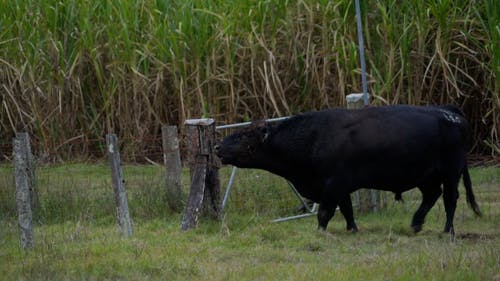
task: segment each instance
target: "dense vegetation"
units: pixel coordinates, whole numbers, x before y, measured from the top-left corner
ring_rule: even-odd
[[[61,155],[68,145],[79,145],[77,151],[84,154],[89,150],[84,144],[111,131],[118,132],[121,138],[127,140],[129,150],[141,150],[145,139],[157,137],[161,123],[180,124],[187,118],[214,117],[219,122],[224,123],[260,117],[271,117],[343,105],[345,94],[361,91],[354,4],[351,0],[328,1],[322,0],[275,1],[241,0],[164,0],[102,1],[98,0],[40,1],[31,0],[15,1],[0,0],[0,140],[7,143],[16,130],[29,130],[37,141],[37,151],[49,155]],[[461,106],[473,124],[474,150],[481,153],[498,154],[500,114],[500,67],[499,28],[500,2],[495,0],[439,0],[419,1],[371,0],[362,3],[370,91],[375,105],[400,103],[419,104],[454,103]]]

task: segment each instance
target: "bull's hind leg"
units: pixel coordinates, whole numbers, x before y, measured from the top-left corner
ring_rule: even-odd
[[[358,228],[355,222],[353,214],[352,202],[351,201],[350,195],[347,195],[346,197],[339,201],[339,206],[340,210],[344,217],[346,221],[346,227],[348,231],[357,232]]]
[[[419,208],[414,215],[411,226],[416,234],[417,233],[422,230],[422,226],[425,220],[426,215],[433,206],[442,193],[441,187],[439,182],[435,180],[435,182],[424,185],[419,187],[422,193],[423,199],[421,204]]]
[[[443,198],[446,214],[446,221],[444,229],[444,232],[448,232],[453,231],[453,225],[455,210],[456,210],[457,200],[459,196],[458,189],[458,185],[459,179],[458,177],[452,180],[448,180],[444,182],[443,193]]]

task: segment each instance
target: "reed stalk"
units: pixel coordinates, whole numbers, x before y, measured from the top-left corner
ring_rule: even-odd
[[[361,90],[354,7],[352,1],[297,0],[293,1],[214,0],[162,1],[141,0],[125,1],[70,0],[66,1],[0,0],[0,137],[4,143],[18,130],[29,130],[39,144],[36,148],[40,154],[65,158],[74,155],[62,155],[66,144],[78,140],[102,138],[106,132],[115,131],[127,143],[123,153],[134,155],[145,148],[144,139],[160,136],[160,123],[180,124],[187,118],[214,117],[221,123],[284,115],[344,105],[344,95]],[[500,139],[500,51],[499,2],[494,0],[481,1],[449,0],[415,1],[378,0],[361,2],[366,41],[369,87],[375,105],[404,103],[413,104],[432,104],[453,103],[462,107],[472,124],[475,152],[498,156]]]

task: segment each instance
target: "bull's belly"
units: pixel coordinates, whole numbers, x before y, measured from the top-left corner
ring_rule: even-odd
[[[436,175],[437,171],[436,166],[430,163],[429,164],[420,166],[408,165],[403,165],[388,167],[365,169],[359,169],[356,176],[353,177],[352,188],[368,188],[392,191],[400,191],[402,192],[424,184],[429,181]]]
[[[375,161],[371,162],[367,161],[361,164],[337,166],[333,169],[333,165],[326,169],[327,165],[321,165],[322,169],[312,170],[303,170],[288,178],[294,185],[299,193],[304,197],[317,202],[321,201],[325,190],[332,188],[339,192],[352,192],[361,188],[374,189],[396,192],[403,192],[421,185],[439,175],[439,169],[436,161],[422,161],[417,163],[410,161],[400,161],[392,163],[388,163]]]
[[[320,202],[322,194],[323,187],[322,185],[322,181],[319,181],[319,178],[307,178],[307,180],[306,181],[294,179],[294,180],[289,179],[292,183],[301,196],[310,200],[317,203]]]

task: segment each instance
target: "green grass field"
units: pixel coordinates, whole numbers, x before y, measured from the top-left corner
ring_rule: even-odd
[[[59,166],[43,167],[37,170],[40,196],[40,206],[36,213],[35,248],[28,253],[19,248],[18,233],[12,182],[12,166],[0,166],[0,279],[5,280],[201,280],[481,280],[499,280],[500,256],[500,168],[475,168],[471,171],[474,190],[484,216],[477,219],[465,203],[464,194],[459,200],[455,221],[456,241],[452,242],[449,235],[441,233],[445,218],[441,198],[429,214],[423,231],[415,236],[408,225],[421,197],[416,190],[403,194],[405,204],[393,203],[392,195],[387,195],[387,207],[376,214],[356,214],[360,233],[352,234],[345,232],[343,216],[337,214],[325,232],[317,231],[315,217],[281,223],[271,223],[273,218],[292,214],[297,203],[283,180],[264,172],[252,170],[239,170],[232,192],[227,211],[221,222],[203,219],[196,230],[184,232],[180,230],[181,214],[168,210],[161,195],[163,180],[160,166],[124,166],[130,208],[134,225],[134,234],[130,239],[120,238],[115,220],[111,189],[107,166],[96,164],[71,164]],[[223,183],[227,182],[228,168],[222,170]],[[188,189],[187,172],[184,176],[184,188]]]

